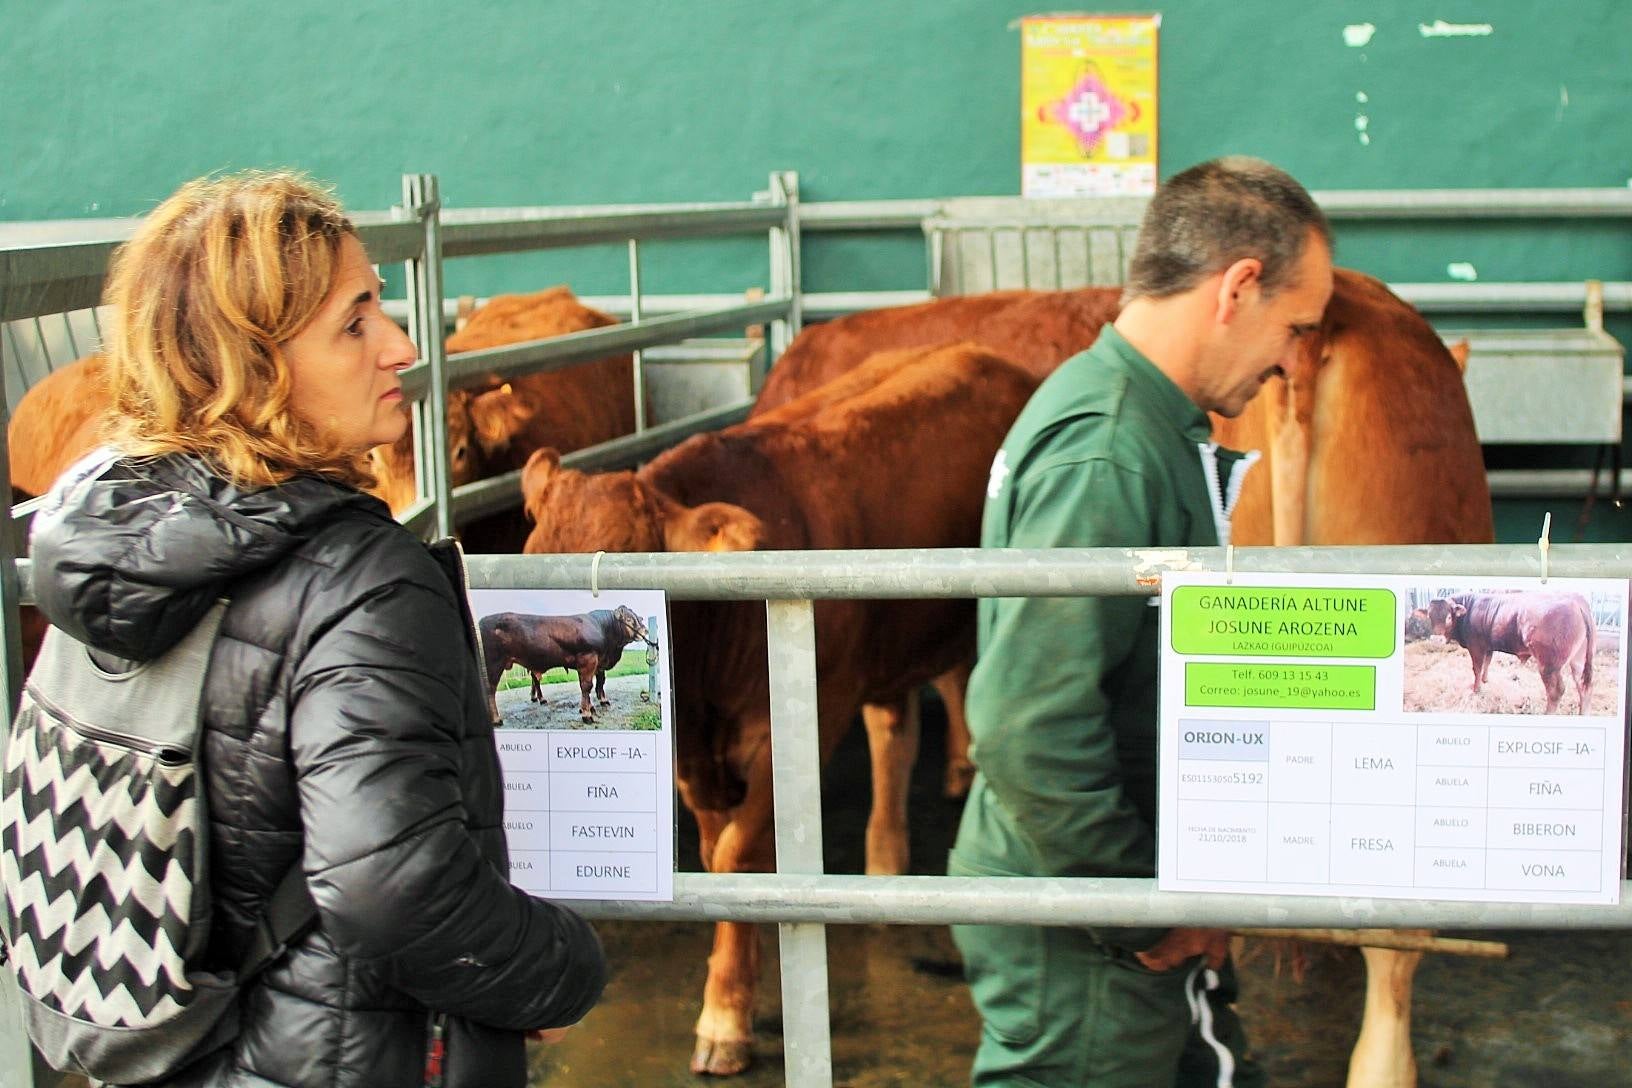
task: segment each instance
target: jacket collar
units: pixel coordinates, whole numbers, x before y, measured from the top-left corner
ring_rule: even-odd
[[[1158,417],[1171,423],[1188,441],[1206,444],[1211,439],[1212,425],[1207,413],[1200,408],[1164,373],[1139,351],[1131,345],[1113,324],[1105,324],[1097,346],[1127,374],[1131,385],[1144,397],[1155,403]]]

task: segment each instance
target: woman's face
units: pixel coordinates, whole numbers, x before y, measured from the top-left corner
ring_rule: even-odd
[[[397,372],[415,362],[418,354],[411,340],[381,309],[381,284],[359,240],[348,234],[342,239],[339,270],[332,288],[312,320],[281,347],[292,374],[291,408],[296,416],[328,437],[337,438],[348,450],[360,453],[376,445],[393,442],[408,428],[408,417]]]

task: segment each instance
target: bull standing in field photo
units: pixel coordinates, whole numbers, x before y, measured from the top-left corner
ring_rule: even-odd
[[[541,676],[550,669],[560,667],[577,672],[580,692],[580,719],[585,725],[595,722],[591,688],[601,709],[612,705],[606,693],[607,671],[619,664],[624,648],[636,640],[656,648],[644,620],[626,604],[613,609],[568,616],[542,616],[511,612],[491,614],[481,619],[479,627],[493,707],[497,715],[497,691],[501,676],[512,665],[518,664],[532,673],[532,702],[543,703]]]
[[[1573,683],[1576,696],[1574,714],[1591,714],[1593,684],[1599,637],[1592,603],[1579,593],[1537,591],[1444,594],[1429,601],[1423,611],[1434,642],[1466,648],[1472,672],[1471,684],[1465,689],[1455,688],[1455,705],[1444,705],[1447,698],[1428,676],[1434,675],[1407,665],[1406,709],[1425,710],[1468,709],[1491,713],[1535,713],[1531,698],[1522,692],[1533,689],[1528,681],[1515,685],[1489,685],[1492,660],[1497,653],[1510,654],[1522,665],[1534,661],[1545,697],[1544,714],[1557,713],[1566,691],[1566,674]],[[1462,701],[1482,695],[1473,707],[1463,706]],[[1613,687],[1613,670],[1605,670]]]

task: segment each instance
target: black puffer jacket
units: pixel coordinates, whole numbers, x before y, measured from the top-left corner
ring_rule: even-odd
[[[291,865],[301,863],[318,910],[318,926],[246,991],[237,1041],[177,1083],[224,1088],[390,1088],[423,1084],[429,1021],[446,1013],[447,1084],[505,1088],[526,1083],[522,1031],[575,1022],[595,1003],[604,982],[604,960],[595,934],[577,915],[511,887],[502,823],[502,782],[456,553],[451,546],[428,549],[393,521],[376,499],[313,477],[250,493],[237,489],[185,456],[141,462],[84,463],[60,484],[34,524],[35,592],[49,620],[84,642],[121,658],[149,660],[180,639],[219,595],[232,598],[205,682],[206,777],[213,829],[212,884],[217,903],[210,958],[223,967],[238,962],[268,896]]]

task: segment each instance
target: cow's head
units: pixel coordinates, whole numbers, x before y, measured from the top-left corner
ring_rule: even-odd
[[[739,506],[722,502],[712,502],[693,507],[685,507],[673,502],[665,523],[665,539],[668,551],[699,551],[730,552],[759,550],[768,538],[763,523],[757,516]]]
[[[561,467],[558,451],[546,448],[534,451],[522,471],[522,488],[525,511],[534,524],[523,550],[528,553],[643,552],[665,551],[661,496],[654,495],[629,471],[590,474]]]
[[[1410,642],[1418,641],[1428,638],[1432,631],[1428,610],[1422,608],[1418,608],[1411,611],[1406,618],[1404,630],[1405,641]]]
[[[1467,610],[1463,604],[1453,599],[1440,598],[1428,602],[1427,613],[1430,630],[1436,641],[1445,641],[1451,639],[1457,621],[1466,614]]]
[[[614,612],[614,618],[623,625],[627,633],[627,641],[639,640],[654,648],[658,645],[650,636],[647,626],[638,614],[633,609],[626,605],[619,605]]]
[[[395,443],[376,447],[369,451],[369,466],[377,482],[372,492],[387,503],[394,514],[399,514],[411,506],[415,498],[415,472],[414,435],[411,429]],[[450,462],[450,486],[456,487],[477,480],[484,467],[472,438],[471,395],[464,389],[448,393],[446,414]]]
[[[758,549],[768,537],[762,522],[746,509],[726,503],[707,503],[690,508],[664,494],[632,471],[588,474],[560,467],[560,456],[553,448],[534,451],[522,472],[522,486],[526,511],[534,526],[524,550],[529,553],[704,551],[741,551]]]
[[[483,459],[490,464],[504,459],[516,437],[530,421],[531,411],[515,393],[511,383],[506,382],[496,388],[476,394],[469,400],[469,426],[471,435]]]

